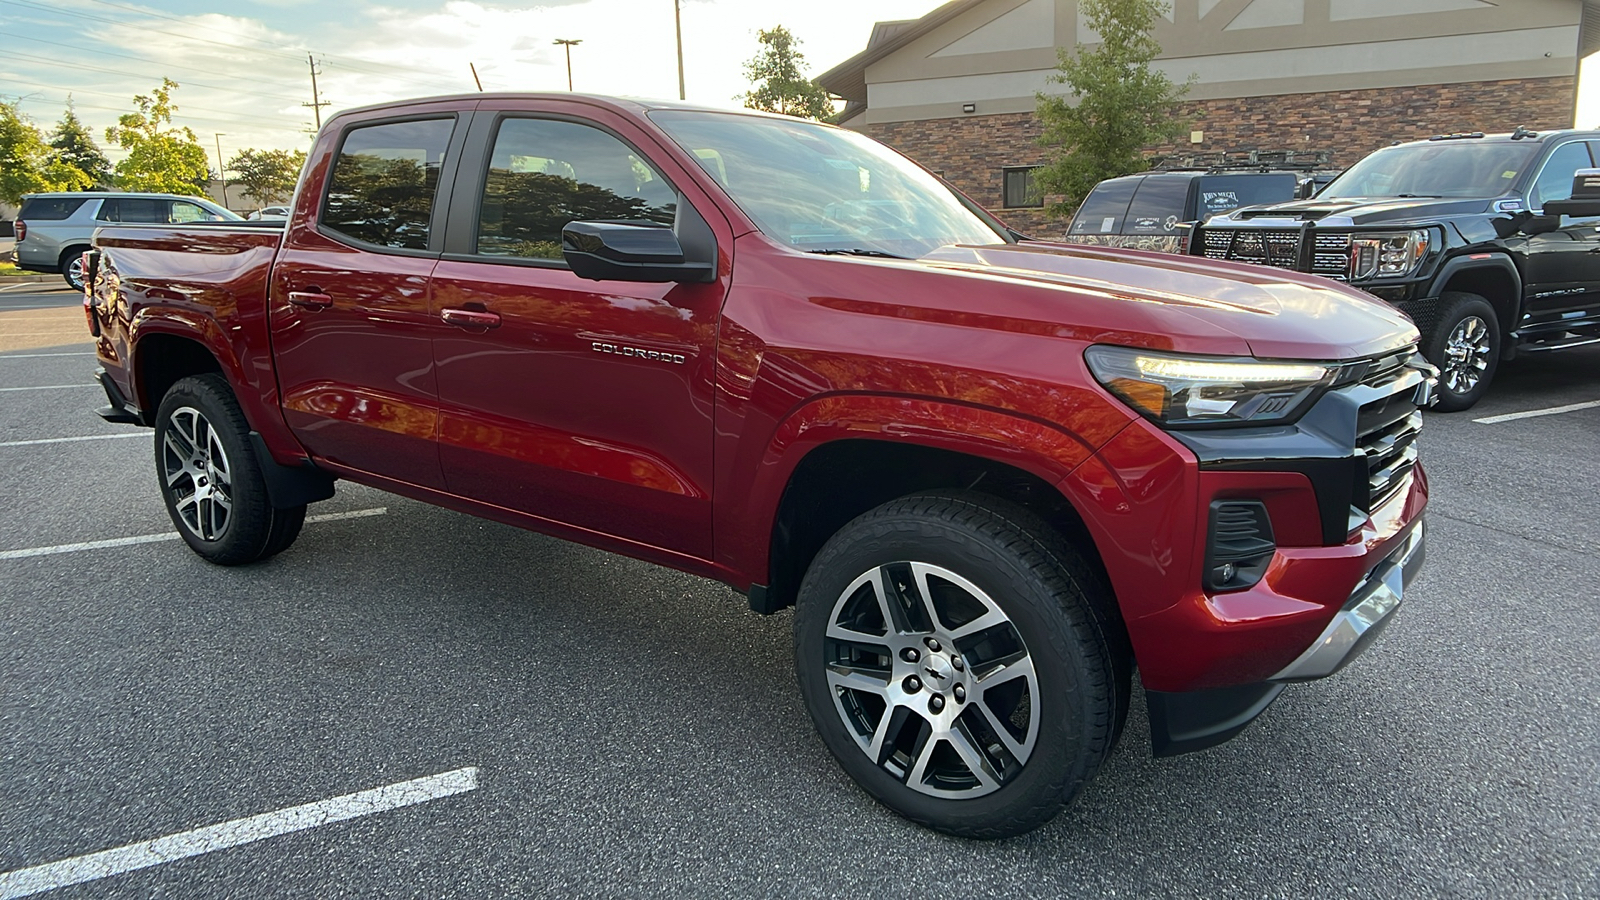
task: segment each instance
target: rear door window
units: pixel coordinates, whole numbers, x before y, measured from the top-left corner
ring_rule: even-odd
[[[1194,178],[1153,175],[1145,178],[1136,191],[1126,214],[1120,233],[1138,235],[1163,234],[1173,232],[1179,222],[1186,221],[1185,210],[1189,190]]]
[[[25,200],[17,217],[25,222],[30,220],[37,221],[58,221],[67,219],[85,203],[88,198],[39,197]]]
[[[1119,234],[1136,188],[1143,179],[1142,177],[1114,179],[1102,182],[1093,189],[1074,217],[1070,233],[1074,235]]]
[[[363,243],[400,249],[428,250],[433,210],[444,160],[455,122],[451,117],[355,127],[346,134],[334,167],[321,219],[323,227]]]
[[[1293,172],[1250,175],[1224,175],[1204,176],[1200,178],[1196,209],[1196,216],[1202,220],[1229,212],[1240,207],[1288,202],[1294,200],[1299,178]]]
[[[138,224],[169,224],[171,201],[151,198],[121,197],[104,200],[96,218],[101,221]]]
[[[218,218],[213,213],[197,204],[183,201],[173,201],[171,207],[171,221],[177,224],[200,221],[208,221]]]

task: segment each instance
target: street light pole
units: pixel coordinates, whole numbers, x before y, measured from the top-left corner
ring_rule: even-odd
[[[681,5],[680,0],[674,0],[675,28],[676,32],[679,93],[680,101],[686,100],[681,20]]]
[[[214,133],[219,164],[218,176],[221,183],[222,204],[225,208],[229,207],[226,193],[227,185],[225,174],[225,164],[220,146],[220,138],[224,133]]]
[[[569,93],[573,89],[571,62],[571,47],[582,43],[582,39],[556,39],[553,44],[565,46]]]

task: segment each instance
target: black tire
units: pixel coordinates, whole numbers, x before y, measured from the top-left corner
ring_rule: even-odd
[[[67,284],[76,291],[81,292],[85,289],[81,276],[81,255],[89,248],[80,246],[71,248],[63,252],[59,258],[59,270]]]
[[[168,513],[181,536],[198,555],[218,565],[241,565],[265,559],[285,550],[296,538],[304,521],[306,506],[278,510],[271,505],[258,461],[248,438],[249,427],[228,382],[219,374],[207,374],[181,379],[164,396],[158,410],[155,431],[155,460],[159,487]]]
[[[1113,599],[1090,567],[1043,522],[1019,507],[975,494],[923,494],[892,501],[848,523],[828,541],[809,567],[798,596],[795,629],[797,671],[803,696],[820,736],[848,774],[876,799],[913,821],[950,834],[991,840],[1026,832],[1050,820],[1080,793],[1113,749],[1127,712],[1132,661]],[[910,584],[900,606],[879,604],[873,580],[891,597]],[[920,647],[914,662],[902,654]]]
[[[1487,392],[1499,364],[1504,339],[1494,307],[1482,295],[1460,292],[1447,292],[1441,295],[1436,325],[1423,343],[1423,355],[1440,370],[1436,409],[1445,412],[1464,410],[1476,404]]]

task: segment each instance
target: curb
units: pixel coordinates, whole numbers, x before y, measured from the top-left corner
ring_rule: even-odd
[[[60,276],[39,274],[40,275],[0,275],[0,285],[10,284],[33,283],[46,283],[52,281],[60,280]]]

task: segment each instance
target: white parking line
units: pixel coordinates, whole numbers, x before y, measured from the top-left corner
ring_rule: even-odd
[[[0,388],[0,392],[9,392],[32,391],[77,388],[86,388],[99,387],[99,385],[92,383],[80,383],[76,384],[53,385],[37,386]]]
[[[82,436],[46,439],[40,439],[0,442],[0,447],[25,446],[73,442],[131,438],[150,438],[150,434],[144,431],[101,435]]]
[[[478,786],[478,768],[474,766],[216,824],[112,849],[0,874],[0,900],[10,900],[130,872],[303,830],[393,810],[475,790]]]
[[[51,353],[7,355],[0,352],[0,360],[11,359],[31,359],[36,358],[59,357],[94,356],[95,352],[73,352]]]
[[[1492,424],[1528,418],[1547,416],[1600,407],[1600,401],[1591,401],[1550,408],[1478,418],[1471,421],[1482,424]]]
[[[176,540],[181,536],[177,531],[154,534],[140,535],[68,544],[0,551],[0,560],[16,559],[68,553],[82,551]],[[369,517],[387,514],[387,508],[380,507],[346,512],[315,515],[306,517],[305,522],[309,524]]]

